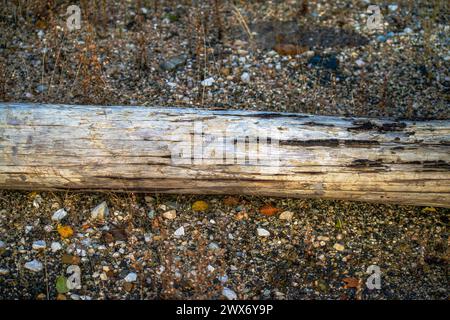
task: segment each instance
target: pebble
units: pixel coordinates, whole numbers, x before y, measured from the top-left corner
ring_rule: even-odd
[[[0,275],[6,275],[10,272],[9,271],[8,269],[0,268]]]
[[[39,208],[41,203],[43,202],[43,200],[41,196],[40,195],[36,195],[36,196],[33,201],[33,205],[35,208]]]
[[[91,218],[97,220],[104,220],[104,219],[109,213],[109,209],[108,209],[106,201],[103,201],[103,202],[96,206],[91,212]]]
[[[176,218],[177,214],[176,215],[176,210],[169,210],[171,211],[167,211],[162,214],[164,218],[170,220],[174,220]]]
[[[6,246],[5,242],[0,240],[0,249],[3,248],[7,247]]]
[[[251,82],[250,81],[250,74],[248,72],[244,72],[241,76],[241,81],[247,83]]]
[[[125,284],[124,282],[123,289],[127,292],[131,292],[134,286],[133,285],[131,282],[126,282]]]
[[[406,27],[403,32],[406,34],[412,34],[413,32],[413,30],[411,28],[407,27]]]
[[[62,245],[58,242],[52,242],[51,244],[51,248],[52,252],[56,252],[62,249]]]
[[[43,268],[43,264],[37,260],[35,259],[26,263],[25,263],[24,267],[29,270],[34,272],[38,272],[42,270]]]
[[[40,93],[42,93],[47,90],[47,86],[40,84],[42,85],[38,85],[36,88],[36,91]]]
[[[152,234],[151,233],[148,233],[144,234],[144,241],[147,243],[151,242],[152,238]]]
[[[284,220],[292,220],[292,219],[294,215],[294,213],[290,211],[285,211],[280,214],[279,219]]]
[[[389,32],[385,35],[389,38],[391,38],[395,36],[395,33],[391,31]]]
[[[213,242],[212,242],[208,245],[208,249],[210,250],[214,250],[212,251],[220,249],[219,245],[217,243]]]
[[[46,242],[42,240],[37,240],[39,241],[34,241],[32,245],[32,249],[37,250],[41,250],[46,248]]]
[[[175,229],[174,235],[177,237],[183,236],[185,235],[185,231],[183,226],[181,227],[176,230]]]
[[[270,236],[270,232],[263,228],[257,228],[257,232],[258,236],[265,237],[266,237]]]
[[[333,246],[334,249],[338,251],[342,251],[346,248],[341,244],[337,243],[336,242]]]
[[[380,35],[376,37],[377,41],[382,42],[386,42],[386,37],[384,35]]]
[[[355,63],[359,66],[357,67],[362,67],[366,64],[365,63],[362,59],[358,59],[358,61],[357,59]]]
[[[398,9],[398,5],[396,4],[390,4],[392,5],[388,5],[388,8],[390,12],[394,12]]]
[[[101,276],[99,276],[102,281],[106,281],[108,278],[107,274],[104,272],[103,272],[99,275]]]
[[[236,300],[237,298],[237,294],[232,290],[226,287],[224,287],[222,291],[223,296],[224,296],[229,300]]]
[[[160,66],[163,70],[168,71],[173,71],[177,69],[183,65],[186,64],[187,59],[187,55],[183,54],[171,58],[164,62],[160,64]]]
[[[215,81],[213,77],[209,77],[211,78],[204,79],[201,83],[202,86],[207,87],[212,86]]]
[[[304,55],[309,58],[313,57],[315,54],[315,52],[311,50],[307,51],[306,51]]]
[[[137,274],[135,273],[130,273],[123,279],[127,282],[135,282],[137,279]]]
[[[144,197],[146,203],[148,204],[152,204],[155,200],[152,196],[148,196],[148,195]]]
[[[51,219],[54,221],[60,221],[68,215],[66,214],[68,214],[64,208],[62,208],[58,210],[53,214]]]
[[[226,274],[219,277],[218,278],[219,281],[223,284],[227,282],[228,282],[229,279],[227,275]]]

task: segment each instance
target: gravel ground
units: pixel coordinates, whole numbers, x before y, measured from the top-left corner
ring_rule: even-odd
[[[448,299],[448,227],[449,209],[369,204],[339,201],[314,201],[283,199],[266,199],[247,197],[209,197],[137,195],[129,194],[31,193],[2,191],[0,216],[1,256],[0,297],[4,299],[16,298],[29,299],[133,299],[177,298],[196,299],[206,298],[221,299],[230,294],[242,299]],[[81,288],[58,294],[56,284],[59,276],[70,277],[66,270],[69,265],[78,265],[81,270]],[[377,265],[381,272],[381,289],[368,290],[365,283],[369,276],[366,272],[369,265]],[[42,264],[38,270],[27,270],[26,263],[35,260]],[[264,208],[269,202],[272,209],[279,209],[279,214],[268,216]],[[60,220],[51,219],[61,208],[68,214]],[[61,226],[70,227],[74,234],[66,237]],[[92,210],[105,201],[107,210]],[[207,203],[202,209],[193,204],[199,200]],[[39,246],[37,241],[45,241],[45,247]]]
[[[82,7],[82,30],[70,32],[65,29],[64,13],[70,1],[33,1],[18,6],[16,1],[0,12],[0,101],[126,105],[159,105],[251,109],[313,113],[317,114],[422,119],[449,119],[450,54],[449,47],[448,5],[446,1],[398,1],[389,7],[383,5],[384,30],[375,32],[367,30],[367,1],[309,1],[307,8],[297,1],[207,1],[194,5],[189,1],[108,1],[105,7],[99,1]],[[49,193],[0,191],[0,299],[167,299],[171,298],[316,299],[448,299],[448,209],[314,200],[274,199],[258,197],[214,197],[89,193]],[[381,289],[369,290],[365,283],[369,275],[365,272],[370,265],[377,265],[381,272]],[[66,278],[75,278],[68,266],[80,266],[81,287],[67,288]],[[198,200],[206,201],[207,207],[195,212],[191,206]],[[106,206],[92,211],[104,201]]]

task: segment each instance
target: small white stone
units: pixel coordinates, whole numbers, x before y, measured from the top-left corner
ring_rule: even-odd
[[[357,59],[355,63],[360,67],[362,67],[366,64],[365,63],[362,59],[358,59],[358,61]]]
[[[30,225],[26,225],[28,226],[25,226],[25,233],[28,234],[33,228],[34,227]]]
[[[185,235],[185,231],[183,226],[181,227],[176,230],[175,229],[174,235],[177,237],[183,236]]]
[[[237,298],[237,294],[232,290],[226,287],[224,287],[222,291],[222,295],[226,297],[229,300],[236,300]]]
[[[217,243],[213,242],[212,242],[208,245],[208,249],[213,251],[216,250],[220,249],[219,245]]]
[[[167,211],[162,214],[164,218],[170,220],[174,220],[176,218],[177,214],[176,215],[176,210],[169,210],[171,211]]]
[[[213,77],[211,77],[206,79],[205,79],[201,82],[202,86],[203,86],[207,87],[212,86],[215,81]]]
[[[5,242],[0,240],[0,248],[5,248],[6,246]]]
[[[215,268],[213,266],[209,265],[208,264],[207,269],[208,271],[212,273],[213,271],[214,273]]]
[[[390,12],[394,12],[398,9],[398,5],[396,4],[392,4],[388,6],[388,8]]]
[[[279,219],[284,220],[292,220],[292,219],[294,215],[294,213],[290,211],[285,211],[280,214]]]
[[[35,259],[26,263],[25,263],[24,267],[29,270],[34,272],[38,272],[42,270],[43,268],[43,264],[37,260]]]
[[[144,234],[144,239],[146,243],[151,242],[152,238],[152,234],[151,233],[148,233]]]
[[[62,249],[62,245],[58,242],[52,242],[51,247],[52,252],[56,252]]]
[[[43,200],[41,196],[40,195],[36,195],[36,196],[33,201],[33,205],[35,208],[39,208],[41,203],[43,202]]]
[[[247,83],[251,82],[250,81],[250,74],[248,72],[244,72],[241,76],[241,81]]]
[[[104,220],[104,219],[109,213],[109,209],[108,209],[106,201],[103,201],[103,202],[96,206],[91,212],[91,218],[93,219],[100,220]]]
[[[414,32],[413,31],[411,28],[407,27],[406,27],[403,32],[406,34],[410,34]]]
[[[219,276],[218,279],[223,285],[225,283],[228,282],[229,279],[227,275],[225,274],[226,275]]]
[[[164,204],[160,204],[158,207],[159,210],[166,211],[167,210],[167,206]]]
[[[315,54],[315,52],[311,50],[307,51],[303,54],[307,57],[313,57]]]
[[[106,281],[108,278],[108,277],[105,272],[103,272],[100,274],[100,278],[102,281]]]
[[[265,237],[266,237],[270,236],[270,232],[263,228],[257,228],[257,232],[258,236]]]
[[[137,274],[135,273],[130,273],[123,279],[127,282],[135,282],[137,279]]]
[[[338,251],[342,251],[346,248],[341,244],[337,243],[335,243],[333,247],[333,248]]]
[[[76,251],[77,255],[82,256],[80,257],[85,257],[86,255],[86,251],[83,249],[81,249],[77,248]]]
[[[62,208],[58,210],[53,214],[51,219],[54,221],[60,221],[68,215],[66,214],[68,214],[64,208]]]
[[[37,240],[39,241],[34,241],[32,245],[32,249],[37,250],[45,249],[46,247],[46,242],[42,240]]]

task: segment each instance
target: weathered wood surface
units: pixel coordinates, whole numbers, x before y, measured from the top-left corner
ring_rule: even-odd
[[[0,103],[0,189],[56,190],[101,190],[209,194],[252,194],[297,197],[314,197],[450,207],[450,121],[436,121],[418,122],[330,117],[279,113],[172,108],[83,106]],[[264,150],[265,133],[271,138]],[[202,127],[203,134],[198,134],[198,127]],[[180,150],[185,150],[181,159]]]

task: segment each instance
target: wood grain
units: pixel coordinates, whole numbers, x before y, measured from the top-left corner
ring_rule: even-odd
[[[100,190],[208,194],[254,194],[271,196],[314,197],[450,207],[450,121],[441,120],[421,122],[381,119],[345,118],[282,113],[174,108],[160,108],[121,106],[91,106],[0,103],[0,188],[40,190]],[[179,150],[185,150],[184,157],[178,158]],[[201,135],[196,131],[201,126]]]

